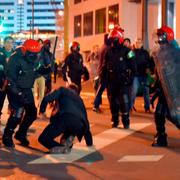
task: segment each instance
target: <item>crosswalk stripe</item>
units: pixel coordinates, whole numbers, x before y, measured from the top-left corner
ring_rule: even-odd
[[[152,124],[150,123],[132,123],[131,125],[131,129],[127,130],[128,129],[119,129],[113,128],[105,131],[101,133],[94,136],[93,137],[94,146],[92,147],[86,147],[85,142],[85,141],[80,142],[82,143],[77,143],[74,145],[72,150],[70,154],[49,154],[42,157],[29,162],[28,164],[43,164],[62,163],[71,163],[80,159],[86,156],[103,148],[111,144],[116,142],[121,139],[126,137],[127,136],[132,134]],[[55,158],[55,162],[54,160]]]
[[[158,161],[163,158],[164,155],[127,155],[123,157],[119,160],[117,161],[120,162],[151,162]]]

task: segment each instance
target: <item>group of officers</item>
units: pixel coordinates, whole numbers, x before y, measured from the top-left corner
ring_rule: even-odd
[[[86,110],[83,101],[80,97],[81,87],[81,79],[85,80],[89,80],[89,74],[87,69],[84,65],[82,56],[80,53],[80,46],[78,42],[73,42],[70,47],[71,52],[66,57],[62,66],[62,72],[63,78],[67,83],[68,87],[61,87],[54,91],[47,94],[43,99],[41,103],[39,113],[42,114],[45,112],[48,103],[53,103],[53,110],[50,118],[50,122],[38,138],[39,142],[53,153],[67,153],[71,150],[75,135],[80,142],[84,135],[87,146],[93,146],[93,141]],[[18,47],[11,56],[6,67],[6,63],[3,64],[3,58],[0,58],[1,64],[0,68],[1,76],[4,77],[0,92],[6,90],[8,97],[10,108],[10,114],[2,138],[2,143],[7,147],[14,147],[13,137],[14,131],[19,123],[19,127],[14,136],[22,145],[28,146],[29,142],[27,138],[27,131],[37,117],[37,109],[35,105],[32,89],[35,79],[40,75],[48,74],[51,70],[51,64],[46,61],[48,63],[41,62],[38,57],[42,47],[36,40],[29,39],[24,42],[22,46]],[[113,127],[117,129],[119,122],[119,112],[121,113],[122,123],[125,129],[130,128],[130,119],[129,114],[131,107],[131,101],[130,92],[136,70],[136,66],[134,61],[135,55],[132,50],[123,45],[124,37],[124,31],[120,26],[116,26],[110,32],[107,37],[105,47],[101,56],[101,69],[99,74],[100,84],[105,83],[111,112]],[[155,62],[155,66],[157,70],[157,80],[154,88],[155,94],[159,97],[155,113],[155,121],[157,132],[154,139],[153,146],[167,146],[167,136],[165,130],[165,118],[169,119],[180,129],[178,114],[172,116],[171,110],[164,93],[167,86],[162,82],[169,76],[164,76],[162,67]],[[154,53],[154,59],[158,61],[163,57],[158,55],[170,50],[168,48],[178,49],[174,42],[174,32],[170,27],[164,26],[157,30],[157,42],[160,46],[159,50]],[[61,135],[60,143],[53,139],[60,135]]]
[[[5,99],[5,94],[7,94],[9,103],[10,113],[4,131],[2,138],[2,143],[7,147],[14,148],[15,146],[13,139],[14,138],[20,142],[23,146],[28,146],[29,142],[27,138],[27,131],[32,124],[37,118],[37,110],[32,90],[35,80],[42,75],[49,76],[52,71],[52,60],[53,58],[51,53],[49,53],[50,44],[47,41],[48,47],[43,45],[37,41],[32,39],[27,39],[21,46],[17,47],[9,58],[7,63],[4,53],[0,58],[0,68],[1,82],[0,93]],[[46,147],[53,153],[67,153],[71,149],[74,136],[77,136],[80,142],[83,136],[84,136],[88,146],[92,146],[92,136],[89,127],[86,110],[83,102],[79,95],[79,87],[77,83],[76,84],[70,83],[68,88],[60,88],[51,94],[51,88],[47,95],[42,101],[39,112],[40,115],[44,113],[46,109],[47,103],[52,103],[54,108],[53,112],[56,112],[51,116],[49,124],[39,137],[39,142]],[[63,134],[59,143],[58,143],[53,139],[60,134]],[[15,129],[19,124],[18,130],[14,133]]]

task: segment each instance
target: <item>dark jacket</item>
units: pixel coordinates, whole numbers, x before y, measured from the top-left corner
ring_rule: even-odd
[[[57,101],[59,105],[58,117],[60,120],[62,116],[65,115],[70,115],[72,116],[74,120],[74,124],[81,124],[79,125],[83,124],[83,129],[79,132],[76,134],[80,142],[82,138],[82,137],[88,135],[90,132],[89,122],[87,116],[87,114],[83,101],[77,93],[72,90],[68,88],[62,87],[60,87],[60,88],[54,91],[50,94],[44,97],[41,104],[40,108],[40,112],[43,113],[45,112],[47,105],[49,102],[53,102],[55,100]],[[72,126],[73,129],[73,124],[69,124],[68,126]],[[67,121],[66,124],[68,123]]]
[[[117,84],[121,86],[133,84],[132,83],[134,75],[135,68],[134,61],[134,55],[132,51],[128,48],[122,45],[121,45],[119,46],[112,47],[108,49],[105,55],[105,59],[103,64],[102,67],[101,75],[102,79],[107,79],[107,82],[109,82]]]
[[[7,64],[5,56],[0,52],[0,89],[2,89],[4,85],[6,78],[6,74]]]
[[[38,76],[39,73],[44,74],[48,72],[44,71],[40,68],[35,66],[36,65],[35,61],[27,61],[24,56],[21,50],[21,48],[19,48],[15,50],[15,51],[11,56],[7,64],[7,78],[9,82],[9,86],[8,86],[12,93],[16,94],[16,95],[23,90],[23,91],[26,89],[30,89],[33,87],[34,81]]]
[[[134,49],[135,57],[135,63],[136,67],[135,76],[147,76],[147,69],[149,68],[150,64],[150,57],[148,51],[142,48],[138,49]]]
[[[49,73],[48,73],[43,76],[47,79],[51,79],[51,73],[54,72],[54,68],[55,58],[53,54],[49,51],[44,48],[42,48],[41,55],[41,61],[43,61],[45,67],[50,67],[50,69]]]
[[[81,77],[83,74],[83,59],[81,54],[77,52],[73,52],[71,53],[66,57],[62,66],[62,72],[63,78],[66,82],[67,80],[66,75],[67,73],[73,83],[77,84],[78,86],[81,82]]]

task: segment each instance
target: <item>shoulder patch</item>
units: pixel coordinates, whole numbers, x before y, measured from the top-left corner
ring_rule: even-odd
[[[0,64],[0,71],[4,71],[4,66]]]
[[[127,58],[130,59],[134,57],[135,57],[135,53],[131,50],[130,50],[127,55]]]

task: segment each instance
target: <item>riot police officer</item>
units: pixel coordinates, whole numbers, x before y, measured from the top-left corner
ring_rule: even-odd
[[[42,68],[41,67],[35,68],[35,61],[37,58],[37,56],[41,49],[41,47],[37,41],[30,39],[24,42],[22,46],[15,50],[15,53],[11,56],[9,61],[7,65],[7,79],[9,80],[7,93],[9,101],[11,108],[11,112],[6,125],[3,136],[2,140],[4,145],[8,147],[14,147],[13,139],[12,138],[14,131],[18,124],[20,124],[18,130],[15,135],[15,139],[19,140],[24,146],[30,144],[26,137],[28,129],[36,118],[37,114],[37,110],[35,106],[33,94],[31,89],[32,89],[37,72],[41,72]]]
[[[6,70],[7,64],[5,56],[4,57],[3,53],[0,52],[0,120],[1,118],[2,110],[4,102],[6,95],[6,90],[5,92],[7,83],[6,76]]]
[[[112,127],[118,127],[119,121],[119,111],[121,112],[122,122],[125,129],[128,129],[130,124],[129,116],[130,106],[130,95],[129,91],[132,84],[134,71],[134,55],[132,51],[128,48],[124,46],[123,45],[123,34],[124,30],[118,26],[117,26],[112,30],[111,30],[108,37],[111,42],[111,46],[107,51],[105,55],[105,58],[103,66],[102,65],[101,79],[106,79],[107,85],[107,89],[108,97],[110,104],[112,119],[113,124]]]
[[[156,94],[158,97],[158,101],[155,112],[155,123],[157,132],[155,136],[153,141],[152,146],[157,147],[166,147],[168,144],[167,139],[167,135],[165,131],[165,126],[166,118],[172,122],[180,129],[179,111],[178,109],[179,105],[179,101],[178,101],[180,96],[179,92],[178,83],[179,75],[178,75],[180,64],[179,62],[180,50],[177,43],[174,39],[174,34],[173,29],[167,26],[163,26],[159,29],[157,29],[157,41],[159,45],[159,49],[155,52],[153,54],[155,65],[157,72],[156,90]]]
[[[80,49],[80,44],[78,42],[74,41],[70,46],[71,53],[67,55],[62,66],[62,74],[63,78],[67,83],[71,83],[71,82],[76,84],[77,85],[79,89],[79,94],[81,90],[81,79],[82,75],[85,75],[85,80],[88,80],[89,78],[89,74],[86,67],[83,64],[83,58],[81,54],[79,53]]]

